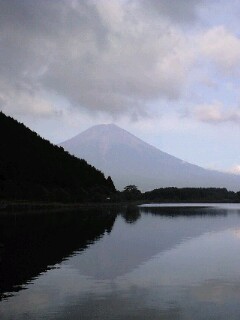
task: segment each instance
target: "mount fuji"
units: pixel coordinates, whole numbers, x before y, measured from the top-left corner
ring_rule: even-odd
[[[113,124],[106,125],[97,125],[92,127],[72,138],[60,144],[65,150],[74,155],[85,160],[102,171],[106,176],[110,175],[112,178],[116,187],[121,190],[127,185],[132,184],[137,185],[140,190],[145,191],[163,187],[223,187],[235,191],[240,189],[240,176],[206,169],[179,159],[154,147],[138,138],[125,130]]]

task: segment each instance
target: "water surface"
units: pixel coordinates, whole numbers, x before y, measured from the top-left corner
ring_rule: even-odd
[[[9,215],[1,215],[0,220],[0,243],[4,245],[0,250],[0,292],[1,296],[0,307],[0,319],[132,319],[240,319],[240,205],[196,205],[190,204],[186,206],[169,205],[133,207],[116,212],[100,210],[81,212]]]

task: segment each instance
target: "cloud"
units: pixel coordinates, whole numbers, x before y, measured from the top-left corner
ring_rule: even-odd
[[[146,8],[146,9],[150,10],[158,14],[159,15],[164,16],[173,21],[182,24],[186,24],[191,23],[199,19],[198,15],[198,11],[199,7],[204,4],[205,0],[173,0],[169,1],[169,0],[144,0],[142,1]]]
[[[239,74],[240,60],[240,38],[235,35],[228,30],[223,26],[218,26],[213,28],[212,28],[203,34],[200,40],[200,45],[202,53],[215,64],[217,68],[225,74]]]
[[[126,113],[135,117],[144,113],[146,103],[159,99],[176,100],[180,98],[188,80],[189,71],[194,58],[191,41],[178,26],[153,15],[150,11],[146,13],[145,7],[141,1],[106,1],[62,0],[56,1],[44,0],[40,1],[28,0],[0,0],[0,58],[1,64],[0,71],[1,93],[5,108],[17,109],[21,112],[28,112],[30,108],[23,106],[25,100],[28,105],[32,102],[32,112],[37,112],[38,108],[42,110],[52,109],[45,102],[37,101],[37,97],[41,97],[42,92],[54,93],[69,101],[73,107],[80,108],[94,114],[104,112],[113,115]],[[188,5],[176,2],[172,8],[167,1],[161,1],[161,8],[157,1],[152,1],[148,4],[153,8],[157,6],[163,11],[165,16],[189,20],[194,19],[197,5],[200,1],[187,1]],[[17,102],[19,93],[21,102]]]
[[[164,0],[132,0],[128,1],[112,0],[60,0],[56,1],[46,0],[39,1],[35,0],[0,0],[0,108],[10,113],[33,114],[39,116],[54,115],[58,109],[47,96],[56,95],[77,110],[85,111],[92,115],[106,114],[116,118],[123,114],[134,120],[148,115],[152,104],[158,102],[159,108],[165,103],[166,107],[165,111],[182,99],[186,93],[193,96],[189,85],[191,80],[196,81],[193,74],[199,72],[196,59],[201,60],[200,72],[210,63],[226,74],[237,74],[240,63],[240,39],[223,26],[214,27],[203,32],[201,28],[194,30],[188,27],[199,21],[199,11],[207,2],[203,0],[170,1]],[[239,117],[238,111],[225,112],[214,106],[206,107],[193,111],[198,119],[209,122],[234,121],[235,116]],[[209,86],[217,81],[208,72]]]
[[[200,121],[205,122],[219,124],[217,123],[232,122],[240,123],[240,109],[238,108],[224,108],[224,106],[219,102],[215,102],[211,104],[204,104],[196,106],[193,110],[190,111],[190,112],[194,118]]]
[[[8,86],[0,81],[0,109],[7,114],[12,115],[24,115],[26,114],[31,116],[46,117],[58,116],[61,113],[54,105],[49,99],[44,92],[31,90],[30,88],[20,86],[16,86],[14,89],[10,86]]]
[[[227,171],[234,174],[239,174],[240,176],[240,165],[236,165],[232,167]]]

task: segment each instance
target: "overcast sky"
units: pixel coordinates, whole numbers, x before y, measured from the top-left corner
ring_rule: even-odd
[[[19,120],[52,142],[57,143],[67,139],[95,124],[106,123],[115,123],[162,150],[192,163],[214,169],[240,171],[240,89],[240,0],[234,0],[54,0],[0,0],[0,109],[7,114]]]

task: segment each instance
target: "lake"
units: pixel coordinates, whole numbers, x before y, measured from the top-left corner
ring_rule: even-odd
[[[155,204],[119,209],[96,209],[67,212],[21,213],[0,214],[0,320],[56,319],[60,320],[73,319],[110,319],[132,319],[236,319],[240,319],[240,204],[183,204],[159,205]]]

